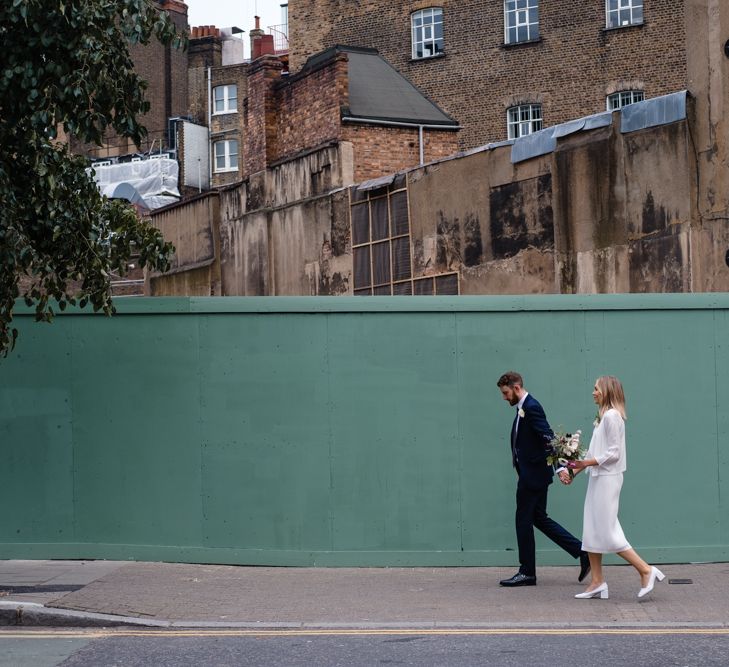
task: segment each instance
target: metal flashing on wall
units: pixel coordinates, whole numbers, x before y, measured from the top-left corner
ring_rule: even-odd
[[[621,109],[621,133],[626,133],[671,123],[686,119],[688,90],[682,91],[628,105]]]
[[[586,131],[611,125],[612,119],[612,112],[604,112],[573,120],[532,133],[515,139],[512,147],[511,162],[515,163],[550,153],[556,149],[557,139],[581,131]]]
[[[613,112],[607,111],[557,125],[517,138],[512,146],[511,161],[516,163],[550,153],[556,149],[557,139],[581,131],[587,131],[611,125]],[[686,90],[628,105],[620,109],[621,119],[620,133],[626,133],[679,121],[686,118],[686,102],[688,93]]]

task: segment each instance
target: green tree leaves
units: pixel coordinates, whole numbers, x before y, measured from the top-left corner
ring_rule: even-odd
[[[179,46],[184,40],[165,13],[149,0],[69,0],[58,2],[52,11],[47,0],[17,0],[0,4],[0,128],[0,344],[0,355],[5,355],[14,345],[18,332],[11,327],[14,302],[21,295],[29,305],[35,304],[37,320],[50,321],[53,316],[52,301],[62,310],[69,304],[90,305],[97,311],[113,314],[109,274],[123,274],[131,254],[139,252],[141,265],[165,271],[173,249],[151,225],[139,220],[130,206],[103,198],[87,173],[85,160],[71,155],[56,141],[58,127],[85,142],[100,144],[107,128],[138,143],[147,133],[137,118],[150,107],[144,96],[146,85],[135,72],[129,51],[129,44],[147,44],[152,38]],[[26,287],[20,294],[21,276]]]

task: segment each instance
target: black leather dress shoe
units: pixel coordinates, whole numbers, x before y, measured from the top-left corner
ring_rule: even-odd
[[[529,586],[536,586],[536,576],[531,576],[525,575],[521,573],[517,573],[511,578],[500,581],[500,585],[506,587]]]
[[[587,553],[583,552],[580,556],[580,570],[578,578],[578,582],[582,582],[589,573],[591,569],[589,558]]]

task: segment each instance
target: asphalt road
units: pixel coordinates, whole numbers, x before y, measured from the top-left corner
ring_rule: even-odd
[[[726,667],[729,661],[729,629],[694,628],[690,629],[575,630],[535,629],[423,631],[394,630],[348,631],[216,631],[200,630],[156,631],[45,629],[5,629],[0,630],[0,666],[5,667],[181,667],[211,665],[216,667],[267,666],[338,667],[353,666],[554,667],[580,667],[604,665],[612,667]]]

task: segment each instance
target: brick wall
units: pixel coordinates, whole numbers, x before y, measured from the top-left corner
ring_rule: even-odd
[[[545,127],[604,110],[606,94],[630,87],[641,87],[648,98],[690,87],[687,78],[686,37],[683,0],[645,0],[643,25],[607,31],[603,0],[571,3],[540,2],[540,41],[505,47],[503,3],[492,0],[440,0],[436,2],[414,2],[410,0],[363,0],[357,3],[343,3],[338,0],[298,0],[289,6],[290,71],[295,72],[311,54],[337,43],[377,48],[381,54],[445,111],[457,119],[464,128],[459,139],[463,149],[506,138],[506,108],[520,102],[541,102]],[[429,6],[443,7],[445,56],[422,60],[411,60],[410,12]]]
[[[341,134],[341,116],[340,109],[348,103],[347,55],[341,53],[324,66],[298,78],[282,79],[275,91],[277,118],[275,159],[280,159],[339,138]]]
[[[248,175],[263,171],[269,163],[276,159],[277,106],[274,89],[280,77],[283,66],[280,60],[271,56],[264,56],[251,63],[248,72],[248,97],[246,101],[244,149],[244,173]]]
[[[387,127],[355,124],[346,124],[343,128],[342,138],[352,143],[354,156],[355,181],[363,181],[419,165],[419,134],[416,128]],[[448,156],[458,151],[458,133],[453,131],[424,130],[424,162],[434,161]]]

